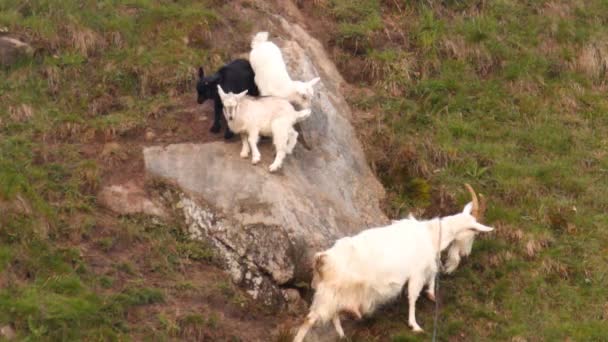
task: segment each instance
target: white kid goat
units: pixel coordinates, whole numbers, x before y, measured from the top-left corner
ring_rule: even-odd
[[[477,200],[466,205],[460,214],[428,220],[403,219],[385,227],[368,229],[352,237],[340,238],[330,249],[316,254],[314,258],[312,287],[316,289],[309,314],[295,336],[294,342],[302,342],[309,329],[318,321],[325,323],[331,320],[340,337],[344,336],[339,317],[340,312],[348,312],[360,319],[363,315],[372,313],[376,307],[393,299],[399,295],[405,283],[408,282],[409,316],[409,324],[416,333],[422,331],[415,318],[415,304],[421,290],[425,284],[429,284],[428,294],[430,298],[434,298],[434,282],[437,269],[437,255],[454,241],[459,239],[473,231],[480,232],[489,232],[494,228],[479,224],[473,214],[478,211]]]
[[[276,158],[269,168],[270,173],[280,168],[286,155],[292,153],[297,141],[298,134],[293,128],[294,124],[307,118],[312,112],[308,108],[297,112],[286,99],[271,96],[257,98],[246,96],[247,90],[238,94],[224,92],[218,84],[218,90],[223,106],[223,111],[228,125],[233,132],[241,135],[242,143],[241,158],[247,158],[252,151],[252,164],[257,164],[261,157],[257,145],[260,135],[272,136],[276,151]]]
[[[274,96],[284,98],[301,108],[310,108],[314,92],[313,86],[321,79],[318,77],[306,82],[292,80],[288,73],[281,51],[277,45],[268,40],[268,32],[259,32],[254,37],[251,44],[252,49],[250,53],[249,60],[255,74],[255,82],[260,92],[260,96]]]

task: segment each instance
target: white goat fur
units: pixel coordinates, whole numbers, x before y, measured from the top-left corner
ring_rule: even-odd
[[[268,32],[259,32],[254,37],[251,44],[252,49],[250,53],[249,60],[255,74],[255,81],[261,96],[272,96],[281,97],[302,108],[310,108],[314,92],[313,86],[321,79],[318,77],[306,82],[292,80],[288,73],[281,51],[278,46],[268,40]]]
[[[224,114],[229,127],[233,132],[241,135],[242,143],[241,158],[247,158],[252,151],[252,164],[257,164],[261,157],[257,144],[260,135],[272,136],[276,151],[276,158],[269,168],[270,173],[280,168],[286,155],[291,154],[297,142],[298,133],[293,128],[294,124],[310,116],[312,110],[306,109],[297,112],[287,99],[275,97],[266,97],[254,98],[246,95],[247,91],[237,94],[224,92],[218,84],[218,91],[224,107]]]
[[[404,284],[408,282],[409,316],[409,324],[414,331],[422,331],[415,318],[415,303],[421,290],[425,284],[429,284],[428,294],[430,298],[434,298],[434,281],[437,270],[436,258],[438,253],[448,247],[450,243],[471,231],[492,231],[493,228],[482,225],[471,215],[472,203],[468,203],[462,213],[426,221],[411,219],[399,220],[386,227],[368,229],[352,237],[347,237],[337,240],[333,247],[323,252],[317,253],[314,258],[313,286],[316,290],[309,314],[296,335],[294,342],[302,342],[309,329],[318,321],[325,322],[332,321],[340,337],[344,336],[339,317],[340,312],[349,312],[358,317],[372,313],[376,307],[398,296]]]

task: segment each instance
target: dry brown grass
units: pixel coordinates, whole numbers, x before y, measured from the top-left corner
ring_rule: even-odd
[[[497,267],[505,263],[506,262],[513,260],[515,258],[515,254],[514,254],[510,251],[500,251],[499,253],[493,254],[489,256],[488,262],[491,267]]]
[[[483,45],[475,44],[468,44],[463,37],[455,36],[448,36],[450,37],[443,38],[440,44],[440,48],[443,54],[460,61],[470,61],[472,65],[474,65],[477,73],[481,76],[485,76],[493,72],[500,63],[500,61],[495,60],[490,52]]]
[[[114,31],[107,33],[106,41],[107,41],[114,47],[115,47],[119,48],[123,46],[124,42],[123,38],[120,32]]]
[[[507,88],[511,94],[516,95],[520,94],[535,95],[539,95],[541,90],[539,83],[535,80],[524,78],[507,83]]]
[[[100,158],[103,164],[111,168],[121,164],[129,158],[129,154],[126,148],[122,147],[121,145],[115,142],[111,142],[106,144],[105,144],[100,154]]]
[[[527,241],[524,247],[524,251],[526,256],[531,259],[536,257],[540,252],[551,245],[553,241],[552,237],[546,236],[542,236],[538,237],[530,236]]]
[[[13,200],[7,201],[0,199],[0,209],[4,212],[13,212],[26,215],[32,215],[32,208],[28,201],[19,194],[18,193]]]
[[[88,109],[89,114],[92,116],[106,115],[113,111],[122,109],[122,104],[120,100],[114,96],[107,94],[101,96],[94,99],[89,102]]]
[[[12,122],[17,123],[23,123],[29,121],[33,117],[34,113],[33,109],[30,105],[26,104],[22,104],[18,105],[9,107],[9,117]]]
[[[529,341],[525,338],[520,336],[514,336],[516,337],[512,337],[510,341],[513,342],[527,342]]]
[[[584,73],[596,81],[605,81],[608,65],[608,43],[601,42],[589,43],[581,49],[579,54],[572,66],[575,70]]]
[[[54,130],[53,138],[54,138],[60,141],[66,141],[82,137],[82,133],[85,131],[86,127],[80,123],[70,122],[65,122],[56,126]]]
[[[564,280],[568,280],[570,277],[570,272],[567,266],[553,259],[547,259],[542,262],[540,270],[542,274],[547,275],[555,275],[559,277]]]
[[[517,243],[521,241],[524,237],[524,233],[522,230],[507,224],[503,224],[502,222],[498,222],[493,225],[496,227],[495,231],[497,236],[508,241],[512,243]]]
[[[103,48],[106,44],[105,40],[94,31],[88,28],[81,27],[77,27],[74,25],[68,25],[66,29],[69,42],[71,46],[75,49],[81,54],[87,57],[93,56],[98,50]]]
[[[550,18],[562,18],[562,19],[571,17],[573,8],[572,7],[572,1],[553,1],[545,4],[544,8],[541,9],[541,12],[545,15]]]
[[[79,167],[76,174],[80,181],[81,190],[85,193],[91,194],[95,194],[99,190],[101,173],[95,164],[89,164],[87,163]]]
[[[364,63],[363,74],[367,75],[366,80],[381,86],[386,90],[389,95],[397,97],[398,96],[402,96],[405,89],[404,88],[400,80],[393,77],[396,75],[400,75],[405,76],[405,81],[410,82],[415,72],[415,63],[412,56],[402,52],[395,61],[389,61],[372,58],[365,59]]]
[[[53,96],[58,94],[60,83],[60,71],[58,67],[56,66],[47,66],[44,70],[42,75],[46,78],[49,92]]]

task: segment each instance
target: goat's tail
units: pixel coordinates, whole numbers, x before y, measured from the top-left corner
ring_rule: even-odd
[[[311,114],[311,110],[309,109],[303,109],[305,110],[297,111],[296,114],[296,122],[300,122],[304,120],[310,116]]]
[[[268,41],[269,32],[258,32],[254,37],[252,40],[251,44],[251,48],[253,49],[259,44]]]

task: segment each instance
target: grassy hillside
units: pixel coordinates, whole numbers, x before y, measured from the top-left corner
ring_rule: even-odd
[[[608,100],[606,96],[608,64],[608,4],[604,1],[485,1],[317,0],[301,2],[309,29],[325,43],[353,89],[349,96],[369,162],[390,193],[385,210],[394,218],[413,210],[427,217],[459,211],[467,198],[461,184],[468,181],[489,200],[485,221],[497,227],[496,233],[475,243],[473,254],[452,276],[441,278],[441,341],[540,340],[602,341],[608,337]],[[10,324],[22,338],[33,340],[77,340],[172,339],[253,340],[246,332],[265,336],[276,318],[260,311],[214,267],[213,255],[205,245],[188,241],[179,222],[164,223],[142,216],[116,217],[98,205],[96,195],[101,185],[117,177],[135,177],[141,162],[138,150],[146,143],[201,140],[210,122],[197,122],[184,103],[194,103],[194,75],[199,63],[213,69],[246,47],[252,19],[236,10],[233,3],[251,5],[256,1],[134,0],[4,0],[0,2],[0,25],[36,46],[36,55],[0,72],[0,326]],[[356,341],[389,341],[430,340],[430,334],[415,336],[405,327],[407,308],[405,302],[387,307],[369,320],[345,327]],[[432,304],[421,298],[418,320],[427,331],[432,331]],[[166,193],[160,184],[147,182],[148,190]],[[211,40],[211,33],[221,33],[221,39]]]
[[[498,228],[495,234],[475,244],[473,255],[454,275],[442,279],[441,337],[445,340],[509,340],[516,336],[530,341],[548,340],[600,341],[608,339],[608,199],[603,195],[608,189],[608,69],[608,4],[604,1],[423,1],[325,0],[305,7],[308,17],[322,18],[311,26],[331,50],[345,77],[357,87],[348,98],[357,111],[359,133],[365,142],[368,159],[390,193],[387,210],[391,216],[400,217],[413,210],[428,216],[459,211],[467,196],[461,184],[469,182],[490,200],[485,220]],[[395,341],[410,340],[411,335],[404,326],[407,310],[405,303],[388,311],[388,316],[375,318],[369,329],[358,334],[364,341],[380,334]],[[432,330],[431,304],[419,317],[426,330]],[[429,340],[429,334],[414,340]]]
[[[10,324],[21,338],[32,340],[65,340],[186,339],[247,340],[247,330],[254,334],[255,328],[239,331],[230,326],[243,309],[261,321],[251,325],[263,325],[264,316],[256,316],[254,308],[247,307],[248,301],[213,264],[213,255],[205,244],[189,241],[178,222],[161,223],[148,217],[117,217],[99,206],[96,195],[102,185],[116,178],[141,180],[141,145],[161,142],[200,141],[201,132],[206,132],[211,123],[196,121],[197,116],[182,107],[195,106],[194,80],[199,64],[214,69],[229,57],[230,45],[214,46],[210,40],[211,29],[230,26],[232,31],[223,34],[232,43],[246,24],[214,1],[158,1],[154,0],[98,1],[2,0],[0,4],[0,27],[29,42],[37,49],[35,56],[0,72],[0,326]],[[152,182],[144,185],[151,191],[165,191]]]

